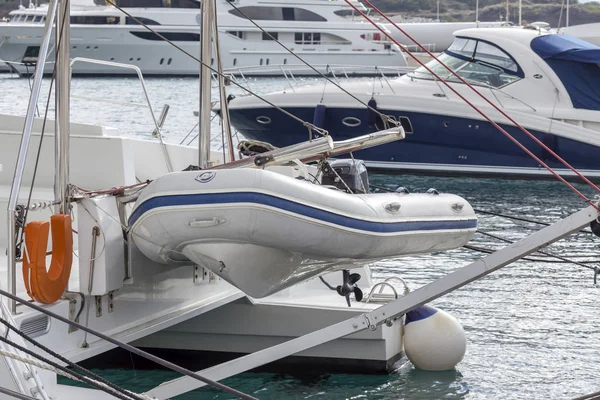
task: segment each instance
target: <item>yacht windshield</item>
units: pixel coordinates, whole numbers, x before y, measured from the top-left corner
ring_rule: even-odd
[[[444,80],[453,81],[459,81],[440,62],[447,66],[468,82],[485,86],[502,87],[514,82],[524,77],[522,71],[514,59],[498,47],[492,44],[482,41],[457,37],[450,47],[437,58],[441,61],[432,60],[425,65]],[[422,79],[435,79],[424,67],[420,67],[411,74],[412,77]]]

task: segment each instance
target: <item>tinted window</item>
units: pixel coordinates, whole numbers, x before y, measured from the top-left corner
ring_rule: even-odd
[[[325,21],[327,20],[323,17],[311,11],[304,9],[298,8],[294,8],[295,14],[295,20],[298,21]]]
[[[111,16],[106,17],[104,16],[71,16],[70,19],[71,24],[95,24],[99,25],[110,24],[119,24],[119,17]]]
[[[481,41],[457,37],[447,51],[438,56],[439,60],[462,78],[470,83],[493,87],[503,87],[524,77],[523,73],[516,62],[505,52],[497,46]],[[453,75],[441,64],[432,59],[426,66],[443,79],[451,81],[459,80]],[[433,76],[423,67],[419,67],[408,76],[425,79],[433,79]]]
[[[243,32],[241,31],[227,31],[227,33],[238,38],[243,39]]]
[[[263,32],[262,35],[262,40],[277,40],[278,38],[278,33],[276,32],[267,32],[269,33]]]
[[[158,32],[167,39],[171,41],[194,41],[199,42],[200,38],[199,34],[184,32]],[[144,31],[137,32],[133,31],[130,31],[131,34],[142,39],[156,41],[162,41],[163,39],[152,32]]]
[[[193,8],[197,9],[200,8],[200,4],[198,1],[188,0],[111,0],[116,2],[117,5],[121,7],[138,8]],[[98,4],[105,2],[104,0],[94,0],[95,3]]]
[[[276,20],[281,21],[285,20],[302,21],[326,21],[326,19],[319,15],[311,11],[299,8],[281,7],[271,7],[249,6],[248,6],[230,10],[229,13],[236,16],[256,20]]]
[[[126,17],[126,24],[129,25],[136,25],[140,24],[136,21],[137,20],[146,25],[159,25],[161,24],[151,19],[142,17],[136,17],[135,16],[136,20],[133,19],[129,17]]]
[[[294,8],[285,8],[285,6],[282,10],[282,14],[283,20],[295,20],[295,15]]]
[[[447,50],[450,54],[464,57],[468,59],[468,61],[478,62],[493,67],[498,67],[508,72],[519,73],[519,68],[515,61],[505,52],[497,46],[483,41],[461,38],[457,38]]]
[[[471,58],[475,50],[476,45],[477,41],[463,38],[456,38],[448,49],[448,51],[465,56]]]
[[[503,51],[497,47],[492,45],[485,42],[479,41],[476,48],[475,58],[482,61],[502,68],[514,72],[518,72],[518,67],[515,61]]]
[[[320,44],[321,42],[321,33],[295,33],[295,43],[298,44]]]

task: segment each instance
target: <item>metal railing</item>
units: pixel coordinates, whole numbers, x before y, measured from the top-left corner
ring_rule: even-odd
[[[348,65],[346,64],[310,64],[318,71],[325,75],[333,73],[348,76],[352,75],[371,76],[381,75],[382,71],[385,75],[401,75],[411,71],[415,67],[405,66],[394,67],[382,66]],[[229,68],[224,70],[225,74],[243,77],[250,75],[273,75],[274,72],[283,73],[284,70],[289,74],[318,76],[313,69],[303,64],[274,64],[270,65],[257,65],[234,68]]]
[[[155,131],[159,139],[165,160],[166,165],[169,172],[173,171],[172,165],[168,151],[163,139],[161,130],[161,126],[155,114],[151,104],[141,69],[134,65],[86,58],[77,57],[72,59],[71,64],[71,72],[73,66],[76,62],[80,62],[92,64],[105,65],[114,67],[134,70],[138,76],[146,99],[147,105],[150,111],[155,127]],[[92,97],[87,99],[93,99]]]
[[[395,93],[393,86],[390,81],[390,78],[399,77],[411,71],[412,67],[378,67],[327,65],[312,65],[327,78],[318,75],[313,70],[306,66],[300,65],[274,65],[268,70],[263,67],[257,66],[251,66],[237,69],[237,74],[230,75],[231,79],[244,86],[250,86],[250,81],[248,78],[254,74],[258,74],[276,69],[281,73],[281,77],[286,80],[287,84],[294,93],[297,88],[307,84],[314,85],[315,81],[306,82],[298,81],[294,73],[302,76],[304,72],[313,72],[312,77],[323,79],[326,86],[329,82],[328,77],[332,78],[336,84],[341,85],[340,78],[350,79],[354,73],[369,78],[379,79],[384,84],[388,86],[392,93]],[[369,75],[360,74],[359,70],[365,71],[369,71]],[[231,74],[232,70],[226,71]]]
[[[401,48],[405,51],[413,53],[420,53],[424,52],[423,48],[431,52],[436,52],[436,43],[423,43],[425,44],[417,45],[402,45]]]

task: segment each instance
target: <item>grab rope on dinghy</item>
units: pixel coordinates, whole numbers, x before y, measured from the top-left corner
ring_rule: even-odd
[[[567,257],[555,254],[545,250],[538,250],[537,253],[548,258],[552,258],[556,260],[550,260],[537,257],[524,257],[520,260],[539,263],[557,263],[562,262],[575,265],[590,270],[594,273],[594,284],[597,284],[598,277],[600,274],[600,267],[588,264],[597,264],[600,254],[595,253],[583,255],[570,255]],[[527,218],[508,215],[474,208],[475,212],[523,222],[538,224],[544,226],[550,226],[551,224],[546,222],[533,220]],[[485,254],[491,254],[497,250],[468,244],[462,247],[463,248]],[[508,244],[513,244],[513,241],[485,231],[477,230],[476,233],[483,235]],[[370,183],[369,186],[375,189],[387,192],[395,192],[399,189],[408,190],[400,186],[395,190],[382,186]],[[594,261],[575,261],[569,257],[586,258],[594,258]],[[588,234],[595,234],[595,232],[585,229],[578,232]],[[524,228],[535,229],[535,228],[521,226]]]

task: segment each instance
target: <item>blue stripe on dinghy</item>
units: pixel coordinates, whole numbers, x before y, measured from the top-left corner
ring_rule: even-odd
[[[385,233],[396,232],[430,230],[472,229],[477,227],[477,219],[472,219],[457,221],[417,221],[395,222],[380,222],[366,221],[337,214],[266,194],[249,192],[194,194],[182,195],[158,196],[145,201],[135,209],[129,220],[129,226],[133,226],[140,217],[147,212],[158,208],[167,207],[209,204],[254,203],[272,207],[315,219],[346,227],[365,231]]]

